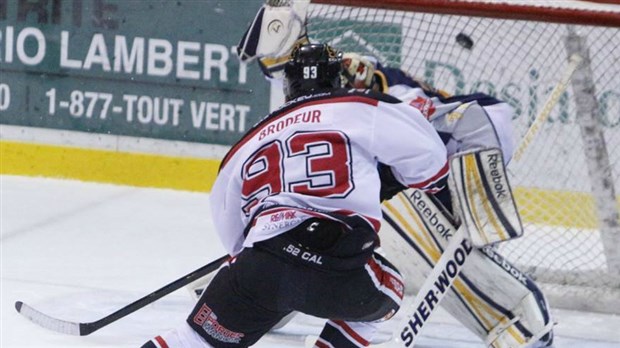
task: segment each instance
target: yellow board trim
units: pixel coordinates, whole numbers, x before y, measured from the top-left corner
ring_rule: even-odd
[[[522,221],[528,223],[552,226],[561,226],[582,229],[598,229],[598,224],[596,212],[596,205],[594,197],[587,193],[532,188],[518,187],[512,190]],[[616,197],[618,210],[620,211],[620,196]]]
[[[39,176],[69,179],[143,187],[164,188],[190,191],[209,192],[216,177],[219,166],[221,160],[173,157],[158,155],[121,152],[36,144],[4,141],[0,141],[0,174],[10,175]]]
[[[165,188],[189,191],[209,192],[216,177],[220,160],[176,157],[79,148],[75,147],[37,144],[8,141],[1,140],[0,145],[0,174],[50,177],[145,187]],[[528,223],[590,229],[596,229],[597,224],[595,203],[591,194],[534,188],[516,187],[513,192],[523,222]],[[620,196],[617,204],[620,211]]]

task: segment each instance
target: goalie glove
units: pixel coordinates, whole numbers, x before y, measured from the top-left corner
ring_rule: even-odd
[[[305,19],[307,10],[310,0],[268,0],[266,4],[261,7],[254,19],[246,31],[237,47],[237,52],[241,61],[248,62],[256,58],[266,57],[271,58],[283,57],[286,53],[290,51],[294,44],[301,38],[307,39],[306,34]]]

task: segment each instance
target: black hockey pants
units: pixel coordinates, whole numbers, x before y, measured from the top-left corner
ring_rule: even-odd
[[[244,250],[226,267],[222,268],[204,292],[186,322],[214,347],[247,347],[253,344],[285,316],[293,311],[297,311],[321,318],[351,321],[375,321],[392,315],[398,310],[404,290],[396,269],[384,259],[373,252],[377,234],[364,223],[346,221],[353,230],[343,229],[343,224],[329,220],[310,219],[289,232]]]

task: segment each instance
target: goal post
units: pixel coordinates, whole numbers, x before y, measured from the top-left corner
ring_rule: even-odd
[[[548,295],[553,306],[618,313],[620,305],[620,130],[620,6],[607,1],[545,0],[537,1],[511,0],[312,0],[308,13],[308,33],[311,40],[327,42],[340,49],[374,56],[383,65],[400,68],[416,78],[451,94],[487,93],[510,104],[515,110],[513,121],[516,143],[521,142],[539,114],[546,113],[545,119],[531,138],[519,159],[507,166],[525,229],[525,237],[500,245],[500,253],[539,282]],[[567,70],[571,70],[568,83],[561,81]],[[581,57],[578,65],[571,63],[574,56]],[[563,89],[557,92],[556,86],[563,83]],[[555,94],[552,104],[546,102]]]

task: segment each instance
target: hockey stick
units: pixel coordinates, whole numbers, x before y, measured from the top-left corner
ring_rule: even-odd
[[[417,294],[410,307],[414,312],[406,316],[399,327],[401,328],[400,335],[396,337],[397,347],[413,347],[421,331],[426,323],[454,282],[461,270],[472,250],[472,247],[465,235],[465,229],[460,227],[450,241],[439,260],[436,264]]]
[[[86,336],[122,318],[171,293],[206,275],[218,269],[230,256],[225,255],[194,271],[176,280],[130,304],[129,304],[113,313],[95,321],[86,323],[72,322],[54,318],[39,311],[20,301],[15,302],[15,309],[22,315],[34,323],[44,328],[61,333],[78,336]]]
[[[569,63],[564,74],[559,82],[553,89],[540,112],[530,126],[521,141],[513,156],[513,159],[518,161],[522,156],[526,148],[527,148],[534,137],[538,132],[541,126],[547,119],[553,108],[557,103],[559,99],[566,89],[572,76],[581,63],[583,58],[576,54],[574,54],[569,59]]]
[[[417,338],[428,320],[445,295],[450,289],[454,281],[458,276],[461,270],[472,250],[472,247],[466,235],[465,227],[461,226],[456,231],[449,241],[441,256],[422,285],[409,307],[410,313],[407,314],[398,327],[400,331],[393,341],[390,347],[413,347]],[[419,216],[425,218],[424,213]],[[447,225],[448,221],[441,222]]]
[[[413,313],[407,315],[401,322],[399,335],[393,341],[395,347],[413,347],[423,327],[450,288],[462,269],[472,249],[465,227],[461,226],[450,240],[443,253],[428,276],[411,304],[410,309]],[[526,133],[514,154],[513,159],[519,160],[527,147],[538,132],[543,122],[546,121],[552,110],[567,87],[574,73],[583,59],[577,54],[570,56],[568,65],[562,77],[550,94],[543,107]]]

